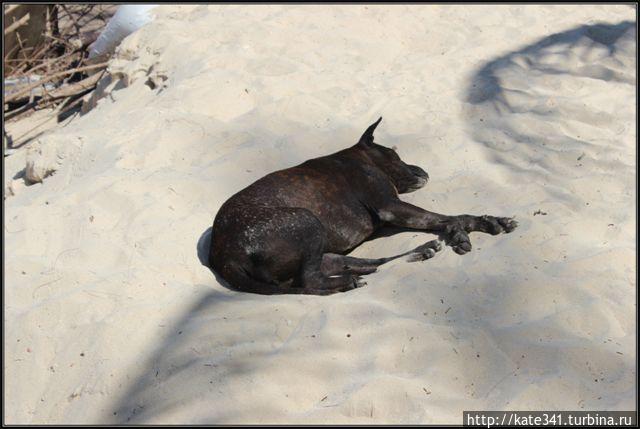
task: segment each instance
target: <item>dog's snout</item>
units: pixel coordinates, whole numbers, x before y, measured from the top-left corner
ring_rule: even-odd
[[[420,167],[411,165],[409,167],[413,174],[417,176],[428,180],[429,176],[428,173],[421,168]]]

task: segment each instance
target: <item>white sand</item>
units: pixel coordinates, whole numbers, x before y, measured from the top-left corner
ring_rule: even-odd
[[[37,139],[5,161],[5,179],[16,194],[5,199],[5,405],[7,423],[462,423],[462,409],[629,410],[635,408],[635,260],[635,49],[635,21],[635,10],[628,6],[359,6],[162,6],[157,20],[125,40],[109,70],[123,79],[90,113]],[[402,198],[439,213],[516,215],[521,227],[508,236],[471,235],[475,251],[461,258],[448,248],[424,264],[394,261],[367,278],[367,287],[331,297],[238,294],[223,287],[199,261],[197,248],[221,204],[234,193],[266,173],[350,146],[379,114],[385,117],[375,136],[380,143],[397,147],[404,160],[423,166],[433,179],[426,188]],[[416,231],[369,242],[354,254],[377,257],[405,251],[434,237]],[[30,177],[49,177],[30,187],[13,177],[28,165]]]

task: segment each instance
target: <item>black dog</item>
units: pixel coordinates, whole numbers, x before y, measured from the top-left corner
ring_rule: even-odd
[[[376,267],[390,260],[407,255],[411,261],[430,259],[441,248],[439,240],[434,240],[403,254],[388,258],[366,259],[344,256],[385,224],[437,233],[460,255],[472,250],[468,233],[474,231],[496,234],[511,231],[518,225],[512,218],[464,215],[450,216],[433,213],[401,201],[397,195],[419,189],[427,183],[428,174],[419,167],[405,164],[393,150],[374,143],[373,133],[381,118],[367,129],[357,144],[334,154],[310,160],[297,166],[269,174],[236,194],[224,203],[215,217],[209,260],[212,268],[234,287],[242,291],[266,294],[296,293],[325,295],[350,290],[362,285],[359,276],[376,271]]]

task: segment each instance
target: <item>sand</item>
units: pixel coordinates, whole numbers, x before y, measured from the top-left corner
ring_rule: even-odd
[[[636,245],[635,8],[622,5],[476,6],[413,5],[263,6],[161,6],[155,21],[125,39],[109,67],[113,82],[103,82],[102,99],[86,114],[37,137],[5,160],[5,423],[462,423],[462,410],[632,410],[636,402]],[[366,278],[367,287],[333,296],[261,296],[227,290],[200,261],[216,211],[228,197],[266,173],[350,146],[377,116],[384,116],[375,138],[430,173],[430,184],[402,199],[436,212],[515,216],[521,226],[510,235],[472,234],[473,252],[461,257],[448,248],[422,264],[393,261]],[[370,241],[353,254],[376,258],[406,251],[434,237],[417,231]],[[24,177],[41,182],[27,186]]]

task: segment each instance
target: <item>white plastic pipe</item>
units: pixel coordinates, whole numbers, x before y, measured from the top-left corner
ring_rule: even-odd
[[[142,4],[140,5],[125,5],[119,6],[116,12],[110,20],[98,38],[90,48],[89,58],[91,58],[113,52],[123,39],[153,19],[149,11],[159,5],[149,4]]]

